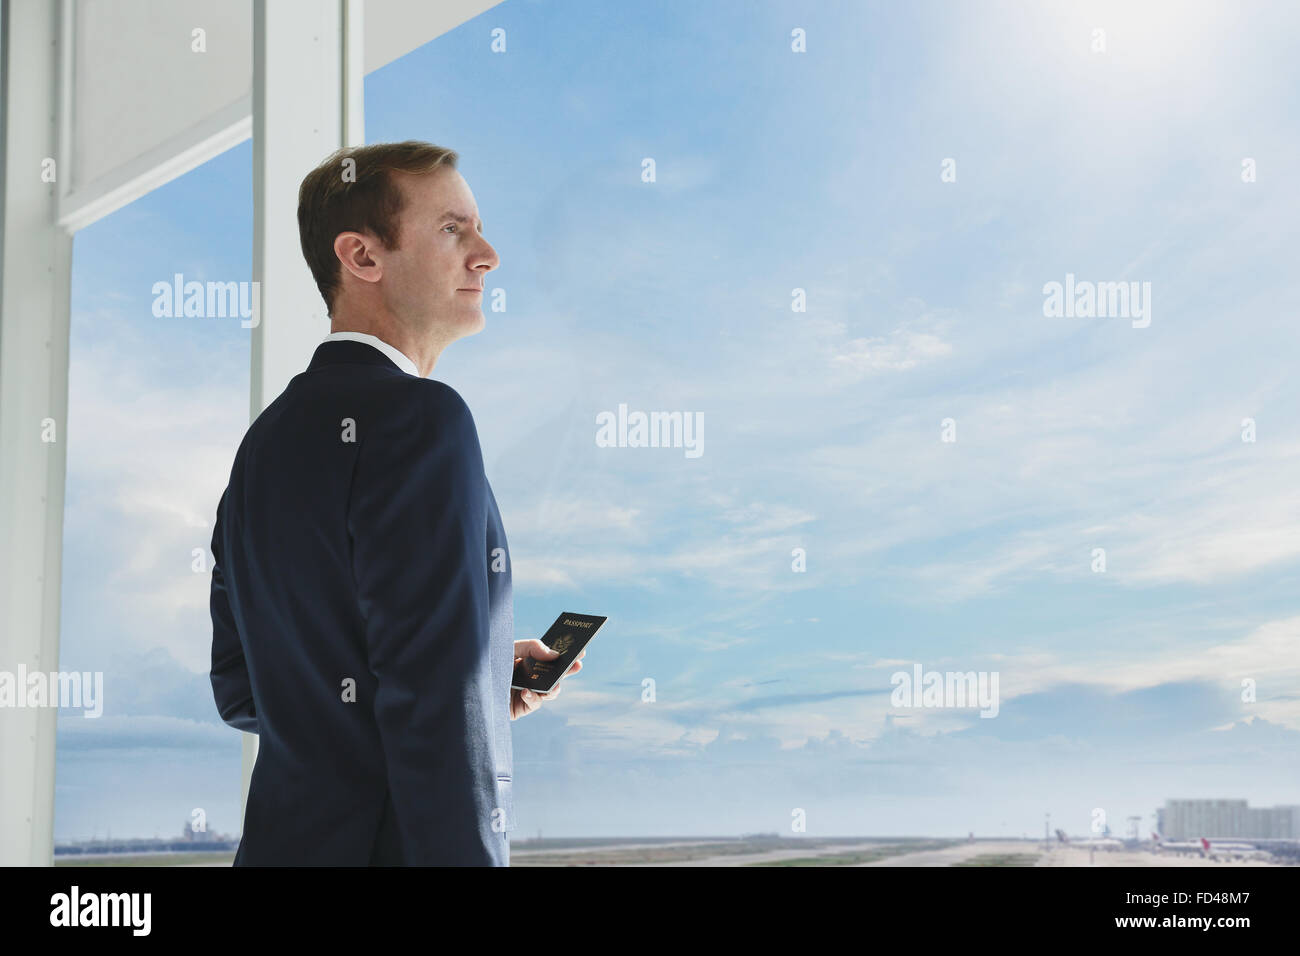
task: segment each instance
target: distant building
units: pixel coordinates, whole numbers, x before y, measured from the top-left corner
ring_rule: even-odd
[[[187,819],[184,825],[181,839],[187,842],[198,842],[205,843],[226,841],[228,838],[221,834],[205,830],[195,830],[190,820]]]
[[[1246,800],[1222,799],[1170,799],[1157,812],[1157,830],[1165,840],[1225,839],[1230,838],[1263,839],[1300,839],[1300,804],[1263,808],[1250,808]]]

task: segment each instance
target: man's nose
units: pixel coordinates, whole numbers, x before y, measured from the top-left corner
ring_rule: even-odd
[[[484,249],[480,252],[474,264],[476,267],[485,263],[488,267],[486,271],[491,271],[499,267],[500,261],[495,249],[485,239],[484,244]]]

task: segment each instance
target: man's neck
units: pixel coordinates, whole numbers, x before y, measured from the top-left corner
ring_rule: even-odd
[[[427,377],[433,370],[446,344],[428,335],[420,336],[400,326],[395,322],[379,323],[363,321],[359,318],[341,312],[331,317],[331,333],[347,331],[372,335],[403,353],[415,363],[421,377]]]

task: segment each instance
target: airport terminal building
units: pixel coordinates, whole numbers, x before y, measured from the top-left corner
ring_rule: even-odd
[[[1157,830],[1165,840],[1221,839],[1232,838],[1263,839],[1300,839],[1300,805],[1289,805],[1265,808],[1250,808],[1245,799],[1172,799],[1157,811]]]

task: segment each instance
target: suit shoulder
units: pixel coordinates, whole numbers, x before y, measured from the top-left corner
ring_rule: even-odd
[[[426,409],[440,416],[465,417],[472,419],[472,414],[466,402],[457,390],[443,382],[432,379],[419,379],[419,392]]]
[[[437,455],[450,446],[476,456],[481,454],[476,424],[468,405],[456,390],[442,382],[409,376],[385,382],[384,394],[372,411],[369,433],[374,439],[370,444],[388,448],[378,453],[382,456],[390,453],[407,454],[412,449],[422,449],[421,454]]]
[[[445,433],[478,432],[471,411],[462,396],[450,386],[436,380],[404,376],[402,380],[394,380],[395,390],[384,400],[385,404],[396,403],[403,410],[392,418],[391,424],[400,429],[421,432],[431,430],[435,435]]]

